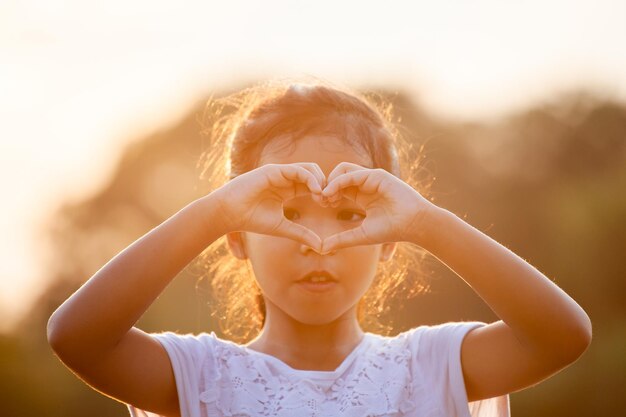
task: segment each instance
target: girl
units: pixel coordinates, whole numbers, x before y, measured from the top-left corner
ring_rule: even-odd
[[[270,84],[242,92],[235,117],[217,119],[211,128],[215,137],[227,140],[229,162],[224,166],[231,179],[194,201],[114,257],[53,313],[48,324],[48,339],[55,352],[68,367],[93,388],[128,405],[132,416],[467,416],[509,416],[509,394],[538,383],[575,361],[587,348],[591,339],[591,322],[581,307],[555,284],[515,254],[448,211],[437,206],[401,178],[397,134],[384,111],[379,111],[365,98],[319,82],[313,85]],[[413,328],[392,337],[362,330],[363,301],[372,288],[399,286],[407,274],[386,281],[375,279],[378,266],[390,265],[399,242],[423,248],[441,260],[472,287],[502,320],[493,323],[455,322]],[[217,293],[230,294],[234,304],[257,296],[251,289],[258,288],[260,317],[257,336],[245,345],[216,337],[215,332],[184,335],[168,332],[150,335],[133,326],[177,273],[213,242],[224,236],[233,257],[253,267],[254,286],[224,282],[224,276],[243,282],[241,276],[229,275],[226,266],[211,265]],[[221,318],[239,317],[236,309],[222,309]],[[208,162],[215,166],[215,152]]]

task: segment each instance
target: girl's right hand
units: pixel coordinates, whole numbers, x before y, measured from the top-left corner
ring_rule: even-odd
[[[305,244],[318,251],[321,250],[322,243],[320,237],[308,228],[288,220],[283,214],[283,202],[300,196],[311,195],[314,201],[321,205],[321,192],[325,184],[325,176],[318,164],[302,162],[287,164],[267,164],[245,173],[234,178],[212,193],[217,200],[220,218],[228,232],[243,231],[289,238]]]

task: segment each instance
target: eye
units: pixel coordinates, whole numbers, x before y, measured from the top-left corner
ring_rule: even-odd
[[[363,214],[350,210],[343,210],[338,214],[338,218],[341,220],[350,221],[359,221],[363,220],[366,216]]]
[[[301,218],[300,217],[299,213],[295,210],[290,208],[284,208],[283,212],[284,216],[285,217],[289,220],[293,220]]]

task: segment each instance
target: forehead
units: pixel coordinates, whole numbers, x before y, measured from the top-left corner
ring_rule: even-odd
[[[341,162],[351,162],[369,168],[373,168],[373,163],[371,158],[365,150],[361,146],[353,145],[333,136],[315,135],[311,135],[296,139],[288,137],[283,137],[278,139],[274,139],[265,146],[261,154],[259,161],[259,165],[274,163],[314,162],[318,164],[327,177],[335,166]]]

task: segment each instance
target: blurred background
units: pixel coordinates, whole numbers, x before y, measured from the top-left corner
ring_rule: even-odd
[[[0,3],[0,183],[4,197],[0,210],[0,402],[3,416],[125,416],[125,406],[89,388],[62,365],[47,345],[45,327],[51,313],[114,255],[205,192],[195,165],[207,139],[201,137],[199,119],[208,96],[218,97],[268,78],[310,75],[365,91],[375,91],[392,101],[405,129],[416,143],[425,145],[430,173],[437,177],[432,190],[437,202],[525,258],[580,303],[593,320],[594,339],[590,348],[576,363],[535,387],[511,395],[512,416],[566,416],[617,415],[625,410],[626,362],[626,246],[626,2],[608,0],[529,2],[476,1],[398,2],[315,1],[213,2],[6,0]],[[397,329],[457,320],[497,320],[488,306],[458,277],[441,264],[432,261],[429,292],[406,303]],[[218,331],[210,316],[206,293],[196,286],[196,274],[186,269],[176,278],[136,325],[147,331]]]

